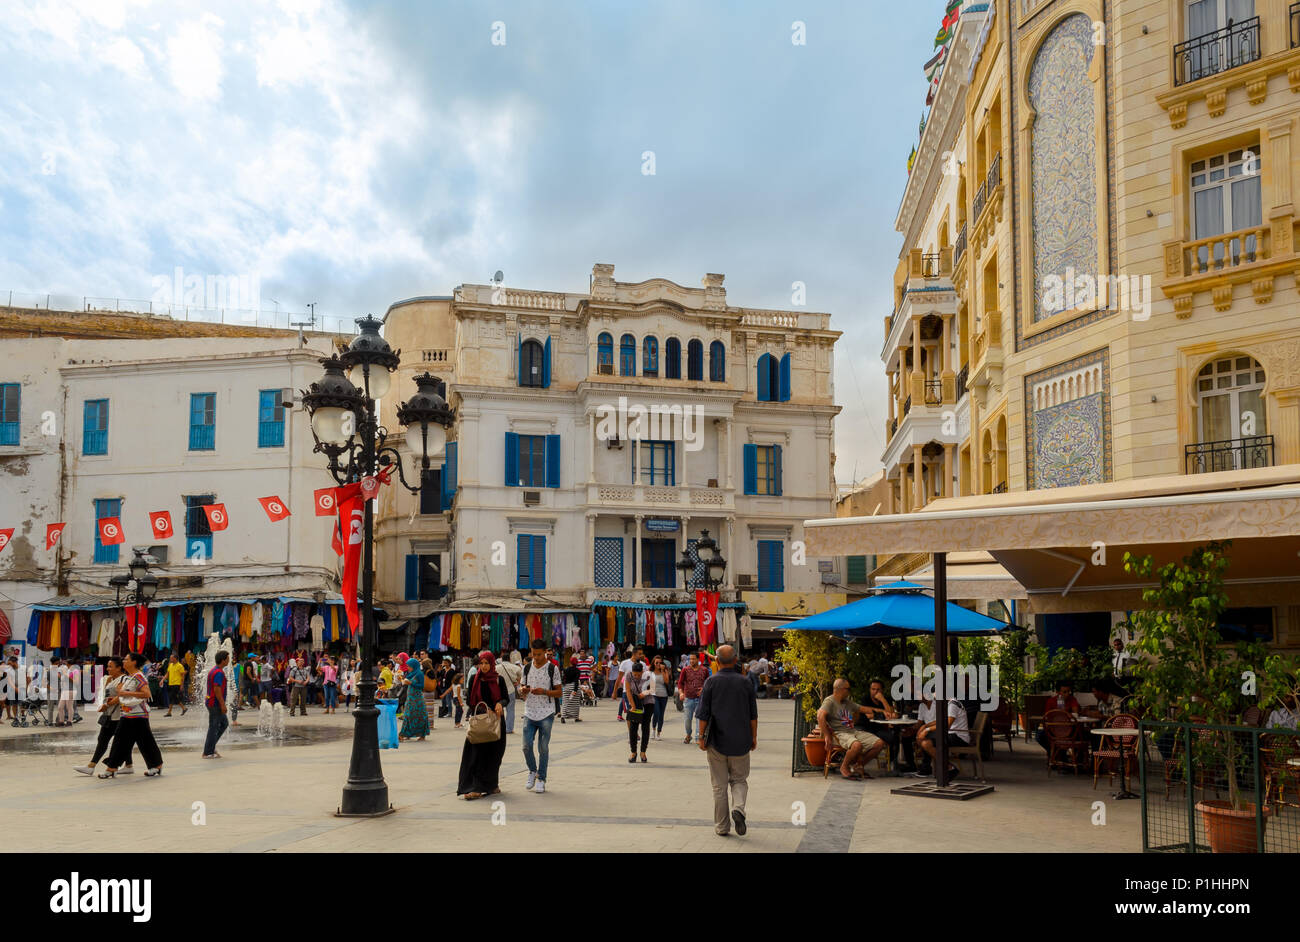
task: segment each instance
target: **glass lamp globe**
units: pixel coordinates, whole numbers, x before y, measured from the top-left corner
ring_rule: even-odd
[[[333,445],[346,445],[352,435],[344,433],[345,416],[348,410],[338,407],[330,406],[317,409],[311,416],[312,429],[320,441]]]
[[[405,436],[408,449],[414,457],[419,458],[426,456],[432,458],[439,456],[444,452],[446,443],[446,429],[435,423],[428,423],[426,427],[419,424],[414,424],[408,427]],[[427,434],[423,431],[427,427]]]
[[[375,364],[364,365],[359,363],[351,367],[347,375],[349,380],[358,390],[366,391],[366,370],[369,374],[369,396],[376,400],[381,398],[388,392],[391,382],[390,372],[386,367]]]

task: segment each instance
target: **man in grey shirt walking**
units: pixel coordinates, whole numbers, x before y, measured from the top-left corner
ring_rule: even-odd
[[[722,645],[716,652],[720,671],[705,681],[697,713],[700,749],[706,750],[714,799],[715,832],[720,836],[729,836],[733,821],[737,835],[746,834],[745,806],[751,753],[757,746],[757,704],[753,685],[738,671],[736,649],[730,645]],[[728,790],[734,807],[729,807]]]

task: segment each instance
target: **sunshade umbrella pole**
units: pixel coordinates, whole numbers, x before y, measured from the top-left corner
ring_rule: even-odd
[[[935,697],[936,735],[936,784],[944,789],[949,783],[947,734],[948,730],[946,677],[947,647],[946,552],[936,552],[934,556],[934,607],[935,619],[934,650],[938,675],[938,690]]]

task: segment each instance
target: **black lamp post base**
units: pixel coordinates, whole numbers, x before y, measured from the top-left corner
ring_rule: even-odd
[[[348,778],[336,816],[343,817],[378,817],[393,813],[395,809],[390,803],[387,783],[383,778],[380,756],[378,729],[379,710],[375,707],[373,699],[374,686],[370,676],[365,676],[360,683],[361,702],[354,714],[354,736]]]
[[[389,803],[387,786],[384,784],[374,788],[345,786],[342,803],[333,816],[346,818],[369,817],[367,818],[380,817],[395,813],[395,808]]]

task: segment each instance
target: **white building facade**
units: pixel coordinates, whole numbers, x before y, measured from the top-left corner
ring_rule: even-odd
[[[396,577],[422,540],[429,553],[447,551],[444,579],[451,587],[440,608],[584,611],[601,602],[680,603],[688,598],[677,563],[706,529],[728,562],[723,588],[724,601],[787,593],[822,595],[822,573],[800,553],[803,520],[833,512],[833,343],[828,314],[728,306],[722,275],[706,274],[701,288],[689,289],[660,278],[633,284],[614,281],[612,265],[597,264],[588,294],[516,290],[497,285],[461,285],[451,299],[415,299],[393,305],[386,317],[386,334],[391,344],[450,351],[443,375],[457,416],[443,470],[449,491],[443,543],[428,542],[408,504],[381,509],[379,558],[381,591],[400,597],[414,588]],[[401,382],[383,407],[386,416],[411,389]],[[421,324],[442,333],[420,338]]]

